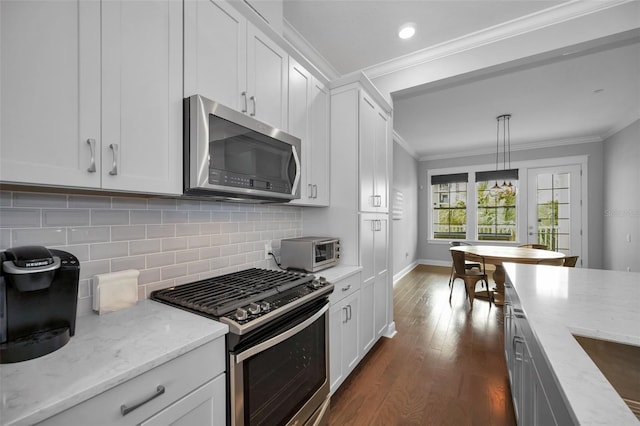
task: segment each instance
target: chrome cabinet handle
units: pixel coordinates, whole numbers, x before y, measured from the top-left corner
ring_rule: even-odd
[[[252,101],[253,105],[253,112],[249,114],[251,115],[249,116],[255,116],[256,114],[256,100],[255,96],[251,96],[250,99]]]
[[[90,138],[86,141],[90,148],[91,156],[90,160],[90,164],[87,170],[90,173],[95,173],[96,171],[95,158],[95,143],[96,143],[95,139]]]
[[[312,184],[308,184],[308,198],[313,198],[313,186]]]
[[[241,95],[243,98],[244,102],[244,106],[242,110],[241,111],[242,113],[246,113],[247,111],[247,95],[246,91],[243,91],[241,94]]]
[[[382,203],[381,199],[381,195],[374,195],[372,196],[373,200],[373,207],[381,207]]]
[[[350,283],[349,285],[345,286],[347,287],[342,287],[342,291],[348,291],[351,287]]]
[[[352,318],[352,314],[351,305],[347,305],[348,311],[348,320],[351,320]]]
[[[121,405],[120,409],[122,416],[124,416],[143,405],[147,403],[165,393],[165,387],[161,385],[158,385],[154,394],[140,402],[130,406],[124,405],[126,404]]]
[[[112,169],[109,171],[109,175],[115,176],[118,174],[117,163],[118,148],[118,144],[110,144],[109,147],[112,150],[113,154],[113,160]]]
[[[317,185],[315,184],[313,184],[313,190],[312,194],[313,194],[312,198],[317,198]]]
[[[346,306],[341,309],[343,309],[345,313],[345,317],[344,321],[341,322],[346,323],[349,321],[348,314],[348,310]]]

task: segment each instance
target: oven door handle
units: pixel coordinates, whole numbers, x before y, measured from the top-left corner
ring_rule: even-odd
[[[293,336],[306,328],[326,313],[329,308],[329,304],[325,304],[321,309],[308,319],[283,333],[252,347],[245,351],[240,353],[235,356],[235,363],[238,364],[251,357],[280,343],[285,340]]]

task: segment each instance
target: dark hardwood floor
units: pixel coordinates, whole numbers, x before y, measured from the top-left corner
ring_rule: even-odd
[[[516,425],[509,387],[503,349],[503,318],[502,307],[496,307],[483,300],[475,299],[473,312],[469,312],[462,280],[456,281],[450,306],[448,281],[450,268],[421,265],[405,276],[394,288],[394,318],[398,335],[391,339],[382,337],[331,398],[330,425]]]

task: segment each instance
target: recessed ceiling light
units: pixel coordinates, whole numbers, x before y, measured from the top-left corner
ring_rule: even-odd
[[[408,39],[412,37],[415,33],[415,24],[411,23],[407,23],[400,27],[398,34],[398,36],[402,39]]]

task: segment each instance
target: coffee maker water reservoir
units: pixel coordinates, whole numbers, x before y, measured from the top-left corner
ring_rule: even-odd
[[[75,328],[79,274],[80,267],[78,259],[68,252],[37,246],[14,247],[0,254],[0,364],[17,362],[36,358],[52,352],[64,346],[74,334]]]

